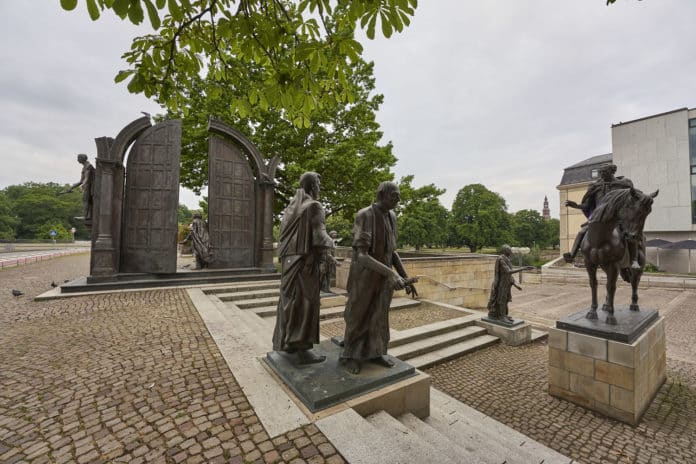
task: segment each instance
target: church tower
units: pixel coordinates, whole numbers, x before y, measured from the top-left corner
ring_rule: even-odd
[[[550,219],[550,211],[547,197],[545,196],[543,204],[543,209],[542,213],[543,219],[548,220]]]

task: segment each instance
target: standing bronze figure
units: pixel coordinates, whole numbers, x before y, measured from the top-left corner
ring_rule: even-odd
[[[388,313],[394,289],[406,289],[408,294],[417,295],[414,285],[415,279],[409,279],[396,249],[397,240],[396,217],[393,210],[401,199],[398,186],[392,182],[383,182],[378,186],[376,203],[357,212],[353,230],[353,253],[347,286],[348,296],[344,314],[344,319],[346,324],[341,361],[349,373],[358,374],[364,361],[368,360],[386,367],[392,367],[394,362],[386,357],[389,338],[389,324]]]
[[[511,287],[514,286],[520,290],[522,289],[516,283],[513,274],[526,270],[534,269],[533,266],[514,268],[510,258],[512,254],[512,249],[508,244],[502,246],[502,254],[496,259],[494,275],[494,279],[491,288],[491,292],[488,304],[488,318],[497,321],[507,324],[512,324],[513,320],[509,315],[508,303],[511,302]]]
[[[93,208],[93,194],[95,173],[95,169],[89,162],[86,154],[77,154],[77,161],[83,166],[80,180],[69,188],[65,193],[72,192],[75,188],[79,186],[82,192],[83,214],[83,218],[86,225],[91,225]]]
[[[210,247],[210,239],[207,224],[202,218],[201,213],[194,213],[190,232],[183,242],[191,241],[196,263],[195,269],[200,269],[207,268],[213,259]]]
[[[333,247],[333,241],[326,232],[324,207],[318,202],[321,178],[319,174],[312,172],[305,172],[300,179],[300,187],[283,213],[280,229],[278,253],[281,266],[281,283],[276,322],[273,338],[273,350],[285,352],[294,356],[297,364],[310,364],[324,361],[325,357],[316,354],[311,350],[314,344],[319,343],[319,322],[321,275],[331,257],[330,251]]]

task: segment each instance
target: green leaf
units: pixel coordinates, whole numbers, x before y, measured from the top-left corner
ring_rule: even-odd
[[[158,12],[154,5],[153,6],[152,0],[144,0],[148,12],[148,16],[153,29],[158,30],[161,24]]]
[[[98,8],[95,0],[86,0],[87,8],[91,19],[94,21],[98,19],[100,15],[99,8]]]
[[[114,0],[113,7],[114,12],[121,18],[125,18],[128,13],[130,2],[129,0]]]
[[[165,7],[166,1],[167,0],[156,0],[156,5],[158,9],[163,9]]]
[[[144,18],[144,13],[141,6],[139,1],[131,2],[131,5],[128,11],[128,16],[131,22],[136,25],[140,24]]]
[[[176,0],[168,0],[169,11],[171,15],[175,21],[181,21],[183,18],[183,14]]]
[[[60,0],[61,6],[64,10],[71,11],[75,9],[77,5],[77,0]]]
[[[382,31],[385,37],[388,38],[391,36],[392,32],[392,26],[387,17],[385,13],[380,13]]]
[[[128,76],[132,75],[134,71],[132,70],[121,70],[114,79],[115,83],[119,83],[126,79]]]
[[[377,15],[375,13],[370,19],[367,29],[366,34],[369,39],[372,40],[375,38],[375,28]]]

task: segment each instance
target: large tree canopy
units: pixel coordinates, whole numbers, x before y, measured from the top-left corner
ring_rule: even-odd
[[[368,38],[373,39],[378,29],[386,38],[408,26],[417,6],[416,0],[85,0],[91,18],[96,21],[104,11],[110,10],[123,19],[138,25],[143,22],[146,14],[155,33],[134,38],[130,51],[122,55],[130,67],[118,73],[116,83],[128,79],[128,90],[133,93],[141,93],[174,111],[185,106],[188,90],[203,71],[220,87],[244,89],[244,93],[232,93],[227,105],[243,118],[256,107],[281,109],[284,116],[297,127],[309,127],[311,115],[336,102],[352,102],[356,98],[347,82],[352,72],[352,65],[360,60],[363,48],[353,35],[357,26],[365,29]],[[79,0],[60,0],[63,9],[74,10]]]
[[[182,185],[197,192],[208,182],[207,136],[208,119],[211,115],[244,132],[267,159],[278,155],[282,163],[277,172],[278,185],[275,208],[276,214],[285,207],[297,188],[300,175],[306,171],[316,171],[322,175],[321,201],[325,204],[328,217],[339,214],[352,223],[355,212],[373,201],[377,185],[382,181],[393,179],[390,169],[396,161],[391,144],[380,144],[382,133],[375,115],[384,97],[374,93],[373,65],[360,60],[352,66],[353,70],[347,84],[356,98],[353,104],[334,102],[313,113],[308,127],[298,128],[284,118],[282,112],[271,108],[254,108],[244,117],[230,109],[226,102],[238,96],[239,88],[221,88],[209,79],[197,78],[189,94],[186,107],[168,114],[170,118],[183,118],[182,148]]]
[[[460,189],[453,203],[452,211],[450,216],[455,243],[465,245],[473,252],[484,246],[499,246],[505,243],[509,243],[512,237],[510,231],[510,221],[505,200],[497,193],[491,191],[481,184],[471,184]]]

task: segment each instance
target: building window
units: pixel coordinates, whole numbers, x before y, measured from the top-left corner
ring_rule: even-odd
[[[692,224],[696,224],[696,119],[689,119],[689,150],[690,160],[691,188],[692,210]]]
[[[591,173],[591,177],[592,179],[596,179],[597,178],[599,174],[599,170],[595,168],[596,169],[592,169]]]

